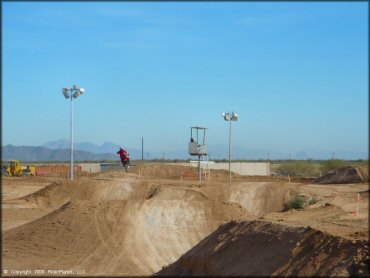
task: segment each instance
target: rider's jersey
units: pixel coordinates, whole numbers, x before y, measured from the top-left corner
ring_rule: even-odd
[[[116,153],[120,155],[121,160],[124,160],[129,159],[129,155],[127,151],[123,149],[121,149]]]

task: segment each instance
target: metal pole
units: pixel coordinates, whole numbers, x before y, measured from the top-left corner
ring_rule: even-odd
[[[144,160],[144,156],[143,147],[143,136],[142,138],[142,162]]]
[[[198,155],[198,177],[200,183],[201,181],[201,170],[200,159],[200,155]]]
[[[73,95],[71,92],[71,115],[70,132],[70,143],[71,155],[70,153],[71,159],[71,164],[70,162],[71,167],[70,172],[71,172],[70,177],[72,181],[74,177],[73,172],[73,99],[72,95]]]
[[[232,126],[231,122],[232,122],[230,118],[230,125],[229,140],[229,180],[231,183],[231,143],[232,135],[231,137],[232,131]]]

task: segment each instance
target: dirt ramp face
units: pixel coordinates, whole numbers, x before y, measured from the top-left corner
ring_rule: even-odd
[[[259,217],[267,213],[281,211],[284,209],[284,205],[291,197],[296,184],[269,182],[236,182],[231,185],[229,184],[221,184],[216,187],[206,187],[202,190],[207,193],[214,199],[222,200],[228,203],[235,203],[241,206],[250,214]]]
[[[126,228],[124,243],[126,256],[122,255],[121,258],[130,264],[130,272],[126,275],[150,275],[160,270],[162,266],[175,261],[183,254],[194,246],[201,240],[215,230],[220,225],[231,219],[241,217],[245,212],[241,206],[224,204],[220,201],[216,201],[208,199],[207,195],[196,190],[186,189],[175,189],[154,186],[148,189],[146,196],[141,202],[129,200],[127,207],[126,220],[131,225]],[[122,265],[122,261],[117,261],[118,265]],[[121,273],[129,268],[121,269]]]
[[[338,169],[331,171],[325,175],[318,178],[313,181],[313,183],[322,184],[344,184],[355,183],[368,182],[369,178],[367,174],[359,167],[349,166],[345,167],[339,168]]]
[[[230,222],[221,226],[213,233],[185,254],[176,262],[156,273],[155,276],[269,276],[273,275],[284,276],[364,276],[368,276],[368,249],[367,242],[363,241],[354,242],[331,236],[310,228],[303,228],[291,227],[259,221],[251,222]]]

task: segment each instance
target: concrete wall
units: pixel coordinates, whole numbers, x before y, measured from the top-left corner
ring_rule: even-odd
[[[100,163],[78,163],[79,166],[81,166],[81,171],[84,172],[92,173],[96,173],[101,171],[101,168]]]
[[[267,176],[271,175],[271,162],[231,162],[231,171],[240,175],[263,176]],[[120,169],[123,165],[120,163],[78,163],[79,166],[81,166],[81,171],[90,173],[94,173],[107,170]],[[229,166],[228,162],[219,163],[209,162],[209,168],[217,170],[221,169],[228,170]],[[179,165],[197,167],[198,165],[196,161],[192,161],[189,163],[174,163],[174,165]]]
[[[100,164],[101,168],[101,170],[102,172],[112,170],[116,170],[123,169],[122,163],[120,161],[116,163],[102,163]]]
[[[240,175],[261,176],[270,176],[271,174],[271,163],[269,162],[231,162],[231,171],[235,173]],[[229,163],[227,162],[218,163],[210,162],[209,165],[209,169],[210,169],[221,170],[219,169],[229,170]],[[198,166],[197,162],[193,161],[189,162],[191,163],[177,163],[177,165],[190,166],[194,167],[198,167]],[[201,163],[202,165],[202,160]]]
[[[270,166],[270,162],[232,162],[230,167],[232,172],[242,175],[259,176],[267,176],[271,175]],[[229,168],[229,163],[225,162],[227,163],[220,163],[210,164],[210,169],[221,169],[228,170]]]

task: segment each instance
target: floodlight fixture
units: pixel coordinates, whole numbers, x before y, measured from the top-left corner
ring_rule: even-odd
[[[78,88],[76,89],[75,90],[75,94],[74,92],[73,96],[75,99],[80,95],[82,95],[85,91],[85,89],[83,88]]]
[[[222,117],[223,117],[225,121],[230,121],[230,113],[222,113]]]
[[[76,99],[80,94],[79,90],[78,90],[73,94],[73,98],[75,98]]]
[[[237,121],[238,117],[238,115],[236,113],[232,112],[231,115],[231,120],[233,121]]]
[[[63,88],[62,90],[63,94],[66,99],[70,98],[69,89],[67,88]]]

